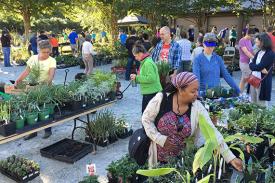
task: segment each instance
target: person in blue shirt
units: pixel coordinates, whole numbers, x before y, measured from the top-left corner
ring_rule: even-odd
[[[71,43],[72,54],[75,56],[77,52],[77,42],[78,36],[75,30],[76,29],[72,29],[72,31],[69,35],[70,45]]]
[[[127,33],[126,35],[124,31],[121,31],[120,38],[120,43],[124,46],[125,46],[127,38]]]
[[[199,81],[200,86],[199,87],[200,94],[203,95],[207,89],[209,89],[220,86],[221,85],[220,80],[221,75],[229,85],[230,87],[234,89],[236,95],[240,95],[240,90],[231,76],[225,67],[224,62],[221,57],[217,55],[214,51],[218,41],[215,34],[213,33],[207,33],[204,37],[203,42],[204,48],[204,52],[198,55],[195,59],[193,65],[193,72],[197,77]]]
[[[34,33],[32,37],[30,39],[31,49],[33,53],[33,55],[37,55],[38,54],[37,47],[37,33]]]

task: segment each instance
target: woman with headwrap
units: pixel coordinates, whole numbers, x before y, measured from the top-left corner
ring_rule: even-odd
[[[201,103],[198,99],[197,101],[199,84],[197,78],[193,73],[187,72],[182,72],[175,76],[172,80],[171,86],[167,88],[165,92],[169,93],[166,104],[166,109],[156,126],[154,122],[159,112],[162,101],[164,97],[162,93],[158,93],[149,103],[142,116],[142,123],[147,135],[151,140],[151,144],[149,150],[149,167],[153,167],[159,162],[165,163],[170,156],[177,157],[185,146],[185,139],[190,136],[195,136],[195,144],[198,148],[204,144],[204,139],[201,133],[199,124],[199,115],[203,115],[209,124],[215,131],[221,154],[227,163],[229,163],[235,168],[240,171],[242,170],[242,161],[234,156],[234,154],[230,151],[221,134],[215,127],[212,122],[207,111]]]

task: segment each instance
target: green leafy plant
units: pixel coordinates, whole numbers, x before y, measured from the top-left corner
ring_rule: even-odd
[[[35,162],[31,160],[26,159],[22,157],[18,157],[14,155],[11,156],[6,159],[0,161],[0,167],[5,170],[17,176],[22,178],[32,173],[38,173],[40,170],[40,165]]]
[[[38,84],[41,73],[40,66],[39,62],[38,64],[34,64],[31,69],[29,74],[27,80],[29,83],[29,84],[33,86]]]
[[[1,123],[3,124],[8,124],[10,121],[11,106],[10,101],[2,101],[4,102],[0,102],[0,122],[1,122],[0,125],[1,125]]]
[[[130,155],[125,155],[120,159],[116,161],[114,161],[109,165],[108,166],[106,170],[109,172],[109,178],[111,177],[114,179],[122,179],[122,182],[125,183],[130,181],[135,175],[137,170],[141,168],[145,168],[145,166],[143,167],[139,166],[133,159],[128,156]]]
[[[95,175],[93,176],[88,176],[84,177],[84,180],[83,180],[78,183],[99,183],[98,178],[99,177]]]
[[[86,135],[92,140],[97,144],[100,142],[104,142],[107,140],[108,143],[109,138],[114,137],[116,137],[116,128],[115,121],[116,121],[113,113],[109,111],[106,110],[97,114],[93,120],[87,124],[86,131]]]

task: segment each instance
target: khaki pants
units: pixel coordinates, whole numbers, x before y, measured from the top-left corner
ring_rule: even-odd
[[[91,54],[83,54],[82,56],[84,64],[85,64],[85,68],[84,73],[88,75],[92,73],[93,67],[93,58]]]

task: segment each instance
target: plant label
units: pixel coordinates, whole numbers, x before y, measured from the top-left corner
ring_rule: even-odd
[[[96,165],[94,164],[89,164],[91,165],[86,165],[86,171],[90,176],[94,176],[96,172]]]

